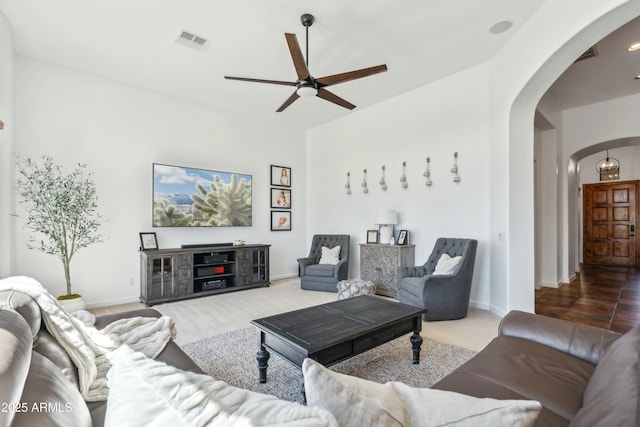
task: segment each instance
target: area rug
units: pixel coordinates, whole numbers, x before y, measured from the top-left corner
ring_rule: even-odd
[[[301,390],[303,382],[302,371],[272,352],[268,362],[267,383],[259,384],[257,362],[255,357],[258,349],[259,335],[256,328],[251,327],[203,339],[182,346],[183,350],[208,374],[214,378],[235,386],[275,396],[289,401],[302,402]],[[412,353],[409,335],[404,336],[330,367],[334,371],[382,383],[390,381],[399,381],[414,387],[429,387],[475,355],[474,351],[428,339],[424,339],[421,349],[420,365],[412,365]]]

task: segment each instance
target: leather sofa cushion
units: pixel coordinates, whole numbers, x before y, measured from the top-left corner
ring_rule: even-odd
[[[329,277],[334,277],[335,267],[334,265],[318,264],[314,265],[310,265],[306,267],[306,275],[312,276]]]
[[[34,344],[34,350],[47,358],[54,363],[74,386],[79,389],[78,374],[77,368],[61,345],[45,329],[41,329]]]
[[[8,308],[15,311],[20,314],[30,327],[33,341],[35,341],[42,325],[42,320],[40,308],[33,298],[28,295],[21,292],[7,290],[0,292],[0,307]]]
[[[36,352],[32,352],[31,362],[23,393],[19,401],[27,411],[21,411],[16,414],[12,427],[28,427],[37,426],[41,427],[56,426],[74,427],[79,426],[93,426],[89,411],[86,404],[79,391],[75,387],[50,360]]]
[[[0,404],[7,405],[0,413],[0,425],[5,426],[12,425],[12,421],[19,408],[12,406],[20,402],[24,383],[26,379],[31,359],[32,337],[30,327],[20,314],[0,306],[0,354]]]
[[[640,372],[640,326],[636,326],[630,331],[618,338],[608,349],[597,366],[585,390],[583,398],[583,407],[572,421],[570,426],[592,426],[596,425],[617,426],[638,426],[638,416]]]
[[[498,336],[486,348],[452,374],[457,376],[451,378],[447,377],[433,387],[466,393],[469,387],[466,383],[471,376],[475,381],[482,380],[486,383],[494,383],[498,390],[503,389],[512,391],[517,397],[513,397],[507,393],[496,395],[491,393],[489,388],[485,395],[480,387],[472,394],[478,397],[508,398],[521,398],[539,401],[543,406],[543,412],[550,411],[565,419],[565,424],[572,419],[582,406],[582,396],[595,367],[594,365],[544,345],[520,338],[505,336]],[[541,418],[546,414],[541,413]]]

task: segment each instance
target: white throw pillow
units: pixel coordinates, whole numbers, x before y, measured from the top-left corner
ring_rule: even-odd
[[[281,426],[285,425],[293,427],[305,426],[316,427],[325,426],[338,427],[337,423],[333,416],[323,409],[308,407],[295,403],[280,400],[275,397],[234,387],[206,375],[185,371],[149,358],[123,345],[112,356],[112,367],[107,375],[110,388],[104,423],[105,427],[172,426]]]
[[[323,264],[336,265],[339,261],[340,250],[341,248],[340,246],[336,246],[330,249],[330,248],[323,246],[322,249],[321,260],[320,258],[319,264]]]
[[[454,392],[429,389],[412,388],[403,383],[393,382],[382,384],[334,372],[310,359],[304,359],[303,370],[307,404],[326,409],[333,414],[341,426],[422,426],[495,426],[524,427],[533,425],[541,409],[541,405],[538,401],[520,400],[499,400],[488,398],[477,398]]]
[[[443,253],[438,261],[434,271],[432,275],[442,275],[455,274],[457,271],[462,260],[462,256],[451,257],[447,254]]]

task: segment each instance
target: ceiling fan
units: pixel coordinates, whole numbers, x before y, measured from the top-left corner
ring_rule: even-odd
[[[354,109],[356,106],[324,88],[329,86],[387,71],[386,64],[318,78],[313,77],[310,73],[308,67],[308,37],[309,27],[314,23],[314,16],[310,14],[303,14],[301,17],[301,23],[306,29],[306,62],[297,39],[296,35],[291,33],[285,33],[285,36],[297,75],[298,80],[294,82],[239,77],[225,76],[225,79],[291,86],[295,86],[296,90],[275,112],[282,112],[301,96],[309,97],[316,96],[350,110]]]

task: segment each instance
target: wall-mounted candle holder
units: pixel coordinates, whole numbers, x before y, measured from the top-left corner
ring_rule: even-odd
[[[367,180],[366,182],[367,173],[367,169],[364,169],[363,172],[364,172],[363,179],[361,185],[363,189],[363,193],[368,193]]]
[[[404,161],[402,162],[403,172],[400,178],[401,186],[406,189],[408,186],[408,185],[406,177],[406,161]]]
[[[453,182],[457,183],[461,180],[459,175],[458,172],[458,167],[457,163],[458,157],[458,152],[454,152],[454,163],[451,169],[451,173],[454,173]]]
[[[381,169],[381,171],[382,169],[381,178],[379,182],[380,185],[382,190],[384,191],[388,188],[387,187],[385,179],[385,165],[382,165]]]
[[[430,157],[426,157],[426,168],[423,174],[426,180],[425,181],[425,185],[429,187],[432,185],[432,181],[430,177]]]
[[[346,194],[350,195],[351,194],[350,177],[350,172],[347,172],[347,180],[345,186],[346,190]]]

